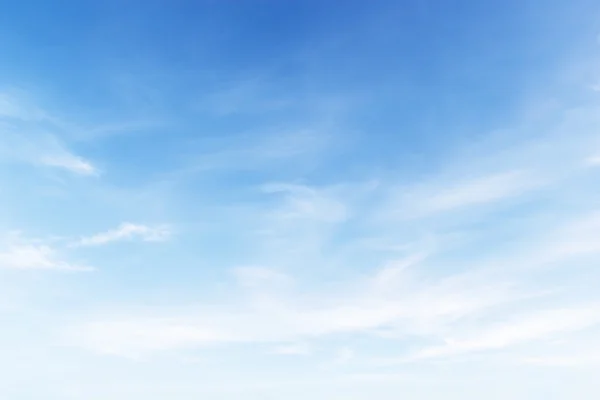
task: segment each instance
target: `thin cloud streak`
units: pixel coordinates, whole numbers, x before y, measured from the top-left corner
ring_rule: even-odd
[[[64,125],[45,111],[34,106],[20,101],[14,96],[4,93],[0,93],[0,123],[3,131],[0,137],[0,161],[15,163],[25,163],[42,167],[48,167],[63,170],[77,175],[88,176],[100,176],[100,171],[91,161],[71,152],[60,136],[60,132],[67,137]]]
[[[443,346],[427,348],[420,351],[414,357],[418,359],[454,356],[474,352],[503,349],[524,343],[544,339],[553,335],[568,332],[575,332],[589,328],[600,323],[600,307],[597,303],[587,306],[543,311],[522,317],[522,319],[503,324],[493,325],[484,331],[470,338],[461,339],[449,338],[445,339],[447,344]]]
[[[479,266],[473,261],[459,266],[469,272],[453,272],[433,277],[432,268],[445,261],[436,246],[398,258],[386,255],[378,267],[360,279],[341,281],[337,292],[299,291],[300,286],[282,294],[281,290],[294,280],[262,267],[239,269],[233,273],[239,286],[258,294],[240,303],[233,302],[202,310],[140,318],[132,315],[117,320],[105,319],[86,321],[71,328],[72,343],[95,351],[121,355],[139,355],[231,343],[268,343],[311,342],[320,338],[348,334],[398,339],[410,334],[432,343],[468,328],[474,336],[451,338],[449,344],[442,346],[424,345],[416,359],[449,357],[476,351],[508,347],[546,335],[569,333],[578,322],[569,320],[557,327],[541,317],[538,325],[520,325],[500,327],[505,336],[493,336],[487,329],[496,329],[489,319],[510,317],[518,304],[535,315],[541,309],[538,303],[554,299],[553,287],[535,285],[536,267],[552,263],[566,265],[574,258],[583,254],[596,255],[597,247],[589,240],[597,231],[593,209],[579,209],[554,225],[515,234],[528,237],[525,242],[518,240],[511,254],[498,254],[492,249],[479,249],[470,255],[484,261]],[[391,188],[396,187],[394,181],[364,189],[364,184],[314,187],[292,183],[271,183],[259,187],[263,194],[277,200],[260,214],[261,226],[256,230],[267,234],[253,236],[255,245],[266,250],[251,265],[273,265],[274,260],[297,265],[290,258],[292,254],[314,255],[315,268],[327,265],[331,260],[323,256],[323,250],[335,251],[331,241],[334,234],[341,227],[351,224],[358,233],[346,240],[345,247],[365,240],[361,230],[372,225],[373,210],[384,213],[386,217],[377,221],[385,242],[396,242],[407,233],[398,222],[396,209],[391,207],[398,198]],[[544,200],[538,189],[552,186],[555,191],[571,178],[581,179],[583,172],[575,167],[577,157],[569,157],[570,164],[542,172],[541,166],[550,165],[552,161],[532,157],[539,154],[536,146],[531,146],[531,156],[508,157],[504,166],[494,166],[498,172],[476,177],[456,175],[451,184],[443,180],[448,175],[433,176],[424,184],[417,184],[402,199],[408,210],[422,210],[411,218],[417,222],[429,219],[432,214],[444,214],[456,219],[455,225],[470,219],[464,211],[480,205],[486,206],[491,214],[506,199]],[[88,244],[105,243],[134,235],[116,230],[88,238]],[[353,259],[343,258],[335,262],[353,266]],[[555,154],[558,148],[545,149],[546,154]],[[562,141],[549,141],[552,146],[561,146]],[[288,244],[302,252],[291,253]],[[589,138],[585,132],[582,144]]]
[[[45,157],[40,160],[40,164],[52,167],[63,168],[74,173],[82,175],[95,176],[99,175],[99,171],[90,162],[83,159],[73,155],[67,154],[61,157]]]
[[[87,237],[85,237],[71,244],[72,247],[87,247],[104,245],[115,242],[136,240],[137,239],[144,242],[162,242],[167,240],[172,236],[172,232],[167,226],[158,226],[154,227],[126,222],[115,229],[100,233]]]
[[[256,302],[224,305],[216,309],[208,309],[179,317],[156,317],[139,319],[126,316],[122,319],[91,322],[75,329],[72,338],[81,338],[75,342],[100,352],[126,355],[152,353],[156,351],[209,346],[221,343],[272,343],[314,339],[324,336],[347,333],[377,334],[376,329],[392,325],[413,332],[433,331],[438,327],[469,315],[473,315],[497,304],[516,301],[520,296],[501,284],[496,287],[485,286],[465,287],[462,283],[440,282],[438,288],[426,286],[418,282],[412,282],[404,289],[404,293],[372,291],[371,279],[365,279],[356,291],[335,294],[325,293],[297,297],[264,296],[262,285],[254,288],[263,294]],[[405,282],[406,278],[397,276],[387,278]]]

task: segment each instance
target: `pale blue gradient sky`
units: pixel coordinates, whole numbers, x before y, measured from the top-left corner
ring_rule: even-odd
[[[9,400],[202,399],[428,400],[479,399],[544,400],[597,399],[600,342],[600,5],[593,1],[306,1],[36,1],[0,1],[0,375],[0,398]]]

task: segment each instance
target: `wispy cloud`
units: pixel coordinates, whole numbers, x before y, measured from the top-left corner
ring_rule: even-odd
[[[417,353],[416,358],[431,358],[444,357],[488,350],[502,349],[528,342],[547,338],[551,335],[577,331],[588,328],[600,323],[600,307],[596,304],[585,307],[571,308],[543,311],[530,315],[523,316],[521,319],[503,324],[494,324],[476,335],[466,339],[445,338],[446,344],[442,346],[427,348]]]
[[[98,175],[99,171],[88,161],[80,157],[72,155],[67,153],[60,157],[52,156],[40,158],[40,164],[52,167],[62,168],[71,172],[82,175]]]
[[[23,103],[13,96],[5,93],[0,93],[0,123],[3,131],[0,140],[0,161],[26,163],[38,166],[50,167],[67,171],[74,174],[92,176],[99,175],[99,170],[92,162],[70,151],[57,133],[65,130],[64,125],[46,112],[32,105]]]
[[[5,119],[12,119],[28,121],[36,120],[37,121],[47,119],[48,115],[38,107],[26,101],[20,96],[14,93],[2,92],[4,93],[0,93],[0,118]]]
[[[166,226],[149,226],[125,222],[115,229],[93,235],[88,237],[84,237],[72,244],[72,246],[77,247],[97,246],[104,245],[114,242],[123,241],[140,240],[146,242],[160,242],[168,240],[172,235],[172,231]]]
[[[271,128],[264,132],[255,132],[237,135],[232,139],[206,143],[202,143],[191,157],[187,158],[185,167],[167,175],[171,179],[183,179],[209,172],[246,171],[261,171],[278,166],[296,167],[303,164],[313,162],[325,153],[325,151],[330,145],[333,136],[332,131],[318,125],[314,126],[291,128]]]
[[[553,341],[532,351],[527,351],[525,355],[520,354],[516,357],[515,362],[530,365],[547,367],[570,368],[576,368],[597,367],[600,363],[600,339],[598,335],[598,331],[597,327],[586,330],[584,334],[575,334],[570,336],[567,340]]]
[[[434,192],[428,193],[422,193],[422,201],[414,205],[417,205],[416,215],[430,214],[495,202],[504,199],[518,196],[531,189],[536,187],[540,183],[534,177],[528,176],[524,171],[512,171],[510,172],[495,174],[457,183],[452,187],[436,187]]]
[[[600,166],[600,155],[596,156],[592,156],[586,159],[586,165],[591,166]]]
[[[48,244],[39,243],[39,241],[29,241],[17,236],[12,235],[2,243],[0,250],[0,268],[22,270],[51,270],[74,271],[92,271],[93,267],[71,263],[63,259],[57,250]]]
[[[335,223],[345,220],[348,216],[348,211],[344,202],[320,190],[306,186],[294,184],[277,184],[273,183],[264,185],[262,189],[265,193],[272,194],[284,194],[284,200],[283,205],[274,211],[273,216],[280,220],[292,220],[296,219],[307,220],[312,220]]]
[[[341,13],[329,2],[272,2],[273,6],[240,8],[216,1],[186,7],[178,2],[155,2],[143,11],[133,3],[105,11],[95,25],[71,22],[86,19],[87,7],[55,12],[47,34],[64,40],[51,65],[21,63],[46,58],[48,44],[19,36],[30,28],[24,18],[6,17],[0,47],[6,51],[6,81],[27,85],[30,91],[0,90],[0,377],[0,398],[122,399],[195,398],[377,399],[500,398],[520,400],[550,393],[557,399],[596,397],[593,378],[600,365],[600,268],[600,99],[595,92],[598,62],[576,59],[578,54],[589,59],[592,1],[548,2],[534,10],[516,0],[490,10],[471,0],[451,15],[423,0],[402,8],[395,2],[355,2]],[[70,75],[71,59],[90,43],[89,59]],[[24,235],[1,235],[13,229],[23,230]],[[156,31],[172,40],[157,42]]]
[[[257,191],[266,204],[248,209],[254,218],[225,217],[220,223],[247,236],[242,236],[255,250],[247,263],[255,267],[233,268],[232,300],[197,309],[175,307],[171,312],[149,312],[145,315],[124,315],[120,318],[100,317],[84,321],[70,330],[73,343],[104,353],[135,355],[232,343],[263,343],[275,347],[346,335],[402,341],[409,337],[418,338],[419,346],[411,345],[398,359],[426,360],[453,357],[475,352],[507,349],[521,344],[586,328],[597,309],[576,306],[572,309],[552,308],[547,313],[543,311],[559,299],[555,285],[540,279],[549,264],[566,268],[582,256],[594,256],[598,249],[593,239],[597,231],[594,203],[561,211],[560,218],[548,219],[566,193],[585,189],[590,178],[580,164],[589,148],[595,118],[589,110],[566,114],[560,132],[499,148],[491,145],[481,145],[485,151],[416,182],[378,181],[313,185],[291,182],[262,184]],[[309,290],[301,278],[337,268],[338,280]],[[87,239],[90,245],[143,234],[132,228],[112,231]],[[444,239],[460,232],[467,228],[466,242],[445,244]],[[573,268],[573,283],[563,291],[575,290],[585,283]],[[430,238],[424,246],[406,246],[422,237]],[[538,216],[524,203],[543,205]],[[502,208],[510,211],[511,219],[496,218]],[[373,237],[387,246],[364,246]],[[474,219],[472,210],[485,207],[485,213]],[[577,125],[580,129],[577,137],[566,135]],[[555,159],[564,151],[564,164],[556,165]],[[239,300],[239,288],[252,295]],[[453,223],[438,223],[448,217]]]
[[[129,318],[93,322],[77,329],[75,336],[83,340],[85,345],[98,351],[119,354],[141,354],[162,350],[212,345],[220,343],[251,342],[273,343],[312,339],[327,335],[347,333],[358,333],[379,335],[378,328],[395,327],[399,330],[417,332],[432,331],[450,322],[481,311],[496,304],[514,301],[520,297],[500,284],[496,287],[476,285],[473,281],[473,287],[460,283],[441,281],[436,289],[402,276],[397,278],[403,290],[383,292],[373,289],[370,278],[348,286],[356,289],[334,294],[329,292],[297,295],[265,294],[260,286],[254,288],[264,294],[255,300],[244,304],[225,304],[216,309],[207,309],[178,317]]]
[[[59,140],[55,135],[43,133],[39,134],[34,133],[20,132],[14,130],[10,130],[5,132],[0,140],[0,161],[25,163],[37,166],[48,167],[59,169],[79,175],[90,176],[96,176],[100,173],[97,167],[87,160],[70,152]]]

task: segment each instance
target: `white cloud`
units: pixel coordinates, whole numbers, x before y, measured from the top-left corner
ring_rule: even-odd
[[[348,212],[344,203],[326,192],[317,190],[307,186],[288,184],[269,184],[263,186],[263,191],[267,193],[278,194],[284,194],[284,203],[272,215],[279,220],[290,220],[294,219],[309,220],[313,220],[333,223],[342,221],[346,219]]]
[[[519,252],[512,254],[509,261],[499,257],[496,263],[497,268],[500,263],[511,264],[506,268],[536,268],[554,265],[563,266],[567,260],[583,256],[593,256],[600,253],[600,243],[597,239],[600,235],[600,213],[596,209],[579,216],[575,216],[566,222],[559,225],[550,231],[536,232],[536,236],[527,242],[523,253]]]
[[[563,289],[577,291],[577,264],[570,263],[576,256],[597,254],[597,225],[588,206],[570,209],[555,223],[548,223],[557,210],[553,204],[540,211],[543,218],[528,220],[532,207],[512,207],[506,218],[469,218],[475,208],[495,211],[525,198],[529,205],[548,205],[554,193],[559,200],[569,187],[577,198],[585,177],[579,175],[590,135],[585,129],[579,137],[555,135],[512,149],[490,147],[474,159],[462,160],[416,181],[378,180],[378,185],[341,182],[316,186],[294,182],[260,184],[259,206],[249,205],[243,217],[225,215],[219,227],[252,248],[245,267],[234,268],[230,299],[195,308],[174,306],[123,315],[108,309],[106,316],[87,315],[67,332],[69,342],[102,353],[133,356],[230,344],[263,344],[277,354],[307,354],[319,339],[326,343],[340,337],[395,340],[402,344],[398,360],[434,360],[493,350],[505,350],[586,328],[593,315],[583,311],[558,309],[539,314],[539,298],[555,300],[555,283],[535,281],[544,272],[525,267],[544,265],[551,262],[572,269],[576,284]],[[230,149],[210,154],[197,165],[200,169],[272,168],[271,161],[315,150],[315,136],[305,132],[296,136],[246,138]],[[74,246],[96,246],[122,240],[161,241],[171,236],[167,228],[126,223],[112,230],[80,239]],[[464,234],[475,243],[453,248],[444,243],[445,237]],[[445,217],[454,218],[450,230],[439,229],[436,224]],[[355,357],[350,346],[337,354],[341,361]],[[415,236],[431,238],[424,247],[414,249]],[[562,129],[569,132],[580,123],[566,122]],[[363,246],[375,237],[379,246]],[[86,167],[75,162],[70,166],[86,171]],[[399,221],[397,215],[411,217]],[[376,212],[382,217],[374,222]]]
[[[418,205],[424,213],[433,213],[497,201],[506,198],[517,196],[528,190],[536,186],[536,180],[519,171],[497,174],[459,183],[455,186],[447,189],[439,188],[424,199]]]
[[[507,351],[506,360],[519,365],[521,364],[546,367],[567,368],[583,368],[596,366],[600,365],[600,323],[596,323],[595,325],[585,329],[569,332],[558,339],[537,340],[530,345],[517,351]]]
[[[196,346],[208,343],[214,344],[236,340],[236,336],[210,328],[183,323],[172,318],[158,320],[152,319],[132,321],[122,320],[116,320],[92,323],[70,332],[70,339],[102,353],[137,357],[153,351],[170,350],[183,347]]]
[[[600,166],[600,155],[595,155],[597,156],[592,156],[586,159],[585,164],[589,166]]]
[[[172,236],[172,232],[167,226],[158,226],[152,227],[144,225],[130,223],[122,223],[118,228],[97,234],[89,237],[85,237],[72,244],[72,246],[79,247],[104,245],[112,242],[132,240],[136,239],[147,242],[160,242],[168,240]]]
[[[378,328],[394,327],[405,332],[431,332],[451,322],[469,315],[476,315],[483,310],[498,304],[514,301],[521,298],[501,283],[481,285],[481,282],[453,282],[442,280],[434,288],[417,281],[398,276],[391,279],[407,283],[401,290],[382,292],[372,285],[372,277],[348,285],[352,289],[338,293],[317,293],[294,296],[289,293],[272,295],[258,287],[260,298],[242,303],[224,304],[220,307],[184,312],[181,316],[141,318],[131,317],[93,321],[75,329],[75,342],[97,351],[128,355],[132,353],[141,354],[164,350],[208,346],[220,343],[272,343],[306,341],[325,336],[348,333],[356,333],[379,336]],[[281,277],[253,270],[242,273],[243,283],[250,274],[251,281]]]
[[[63,168],[71,172],[82,175],[98,175],[99,171],[88,161],[80,157],[75,156],[70,154],[66,154],[61,157],[44,157],[40,160],[40,164],[52,167]]]
[[[408,336],[418,337],[427,342],[447,341],[444,346],[428,345],[417,353],[420,359],[447,357],[487,350],[508,348],[540,338],[551,337],[591,326],[600,311],[592,306],[539,312],[535,302],[556,297],[553,286],[535,285],[536,276],[544,270],[524,268],[553,259],[561,265],[569,265],[570,260],[588,253],[598,226],[597,219],[587,215],[568,222],[554,225],[555,232],[538,232],[524,253],[516,251],[494,263],[477,265],[475,261],[461,266],[466,272],[430,276],[430,267],[435,264],[435,247],[418,248],[411,254],[384,262],[382,266],[366,276],[326,286],[323,291],[302,292],[300,283],[289,290],[292,278],[277,270],[261,267],[244,267],[233,269],[234,282],[257,295],[240,299],[236,296],[220,305],[193,310],[177,309],[144,317],[129,315],[118,319],[101,317],[74,327],[73,342],[96,351],[127,355],[209,346],[227,343],[305,343],[321,338],[350,333],[399,341]],[[505,324],[496,325],[497,320],[507,320]],[[532,314],[521,314],[528,309]],[[398,358],[405,361],[409,355]]]
[[[471,178],[446,177],[442,182],[435,181],[422,183],[397,189],[384,209],[382,218],[388,218],[392,216],[399,216],[404,219],[417,219],[427,217],[438,216],[443,213],[463,212],[478,207],[486,206],[490,207],[499,202],[519,197],[547,183],[544,179],[531,172],[522,170],[511,170],[504,172],[495,172]]]
[[[72,343],[97,351],[123,355],[135,355],[232,343],[265,343],[276,346],[280,343],[308,343],[321,338],[350,333],[394,340],[414,336],[426,343],[413,359],[434,359],[494,349],[499,350],[586,328],[599,311],[594,308],[556,309],[541,314],[532,299],[553,297],[552,286],[536,285],[537,270],[523,267],[544,264],[553,260],[564,266],[582,254],[594,254],[598,248],[594,241],[599,225],[594,213],[583,213],[540,230],[517,232],[519,251],[497,253],[495,249],[476,249],[468,263],[464,260],[446,273],[432,273],[440,262],[436,240],[404,257],[387,258],[375,269],[354,279],[342,280],[322,291],[299,292],[300,284],[293,291],[285,290],[292,279],[276,269],[260,267],[244,267],[232,271],[237,284],[254,291],[257,295],[236,302],[237,296],[217,306],[185,311],[175,310],[146,317],[132,315],[116,320],[110,317],[93,319],[73,328]],[[265,187],[268,192],[286,194],[281,202],[268,210],[267,226],[280,238],[311,242],[316,237],[324,241],[323,232],[348,221],[350,199],[342,201],[333,192],[300,186],[274,185]],[[99,235],[90,243],[103,243],[122,237],[113,233]],[[320,259],[316,267],[327,267],[328,259]],[[298,234],[300,227],[311,224],[308,231]],[[481,254],[491,258],[478,265]],[[489,321],[508,320],[506,324],[497,325]],[[284,248],[278,255],[289,261]],[[524,309],[532,312],[519,320]],[[441,340],[447,341],[443,346],[432,344]],[[397,359],[404,361],[410,358],[408,354]],[[304,199],[309,199],[315,203],[304,205]],[[352,258],[342,260],[352,266]],[[259,236],[257,243],[261,244],[265,237]],[[277,265],[269,262],[257,265]],[[313,205],[327,205],[319,209]]]
[[[43,111],[22,99],[15,93],[9,93],[5,92],[0,94],[0,119],[10,118],[14,119],[31,121],[32,120],[42,120],[47,118],[47,116]]]
[[[316,124],[315,126],[283,129],[276,128],[266,133],[261,131],[237,135],[217,141],[199,143],[197,151],[193,152],[193,157],[189,158],[186,166],[167,175],[170,180],[181,182],[205,173],[226,173],[232,171],[262,171],[271,169],[273,173],[282,170],[289,170],[304,166],[313,162],[326,153],[325,150],[329,148],[334,136],[331,131]]]
[[[23,270],[52,270],[75,271],[90,271],[94,269],[87,266],[69,263],[61,258],[57,250],[48,245],[33,242],[29,242],[13,237],[7,240],[0,249],[0,268]]]
[[[600,323],[600,306],[593,305],[574,308],[567,308],[544,311],[530,315],[526,315],[517,320],[503,324],[493,325],[481,332],[471,337],[465,338],[445,338],[446,345],[427,348],[417,353],[416,358],[432,358],[458,355],[467,353],[506,348],[528,342],[547,338],[552,335],[586,329]]]
[[[67,146],[60,137],[60,133],[65,131],[64,124],[46,112],[30,104],[27,104],[15,96],[0,92],[0,122],[2,126],[2,134],[0,138],[0,161],[16,162],[60,169],[76,174],[89,176],[98,175],[99,171],[91,162],[69,150]]]
[[[143,114],[150,110],[176,120],[178,134],[163,136],[168,127],[141,129],[165,142],[168,156],[149,168],[135,164],[136,177],[125,187],[117,169],[99,179],[62,180],[69,175],[98,176],[99,166],[130,162],[103,151],[106,160],[88,160],[84,149],[141,148],[149,138],[125,137],[115,141],[108,132],[137,130],[144,124],[100,127],[95,131],[68,134],[46,115],[0,98],[0,116],[11,131],[0,133],[0,162],[31,164],[38,169],[11,165],[7,174],[12,191],[0,193],[1,220],[48,233],[71,231],[79,222],[68,219],[87,215],[77,236],[52,242],[16,241],[0,248],[0,275],[26,283],[35,277],[34,299],[2,330],[5,348],[15,347],[4,363],[7,385],[0,385],[0,397],[22,396],[18,382],[41,382],[48,398],[200,398],[253,397],[350,399],[389,398],[431,399],[443,393],[452,398],[512,398],[543,391],[560,398],[594,398],[593,386],[554,394],[558,381],[566,387],[580,380],[579,370],[564,381],[530,366],[586,366],[585,382],[600,364],[599,351],[570,343],[549,352],[553,342],[598,333],[600,221],[594,214],[600,199],[596,176],[597,155],[600,114],[596,108],[546,111],[545,104],[521,126],[453,156],[457,143],[495,135],[487,132],[469,132],[469,127],[503,123],[527,111],[512,109],[500,116],[482,106],[466,116],[458,103],[445,108],[425,128],[445,125],[443,146],[414,146],[407,134],[380,131],[403,129],[401,100],[398,115],[389,117],[390,99],[397,91],[392,83],[384,95],[364,81],[356,91],[366,99],[332,147],[330,126],[305,120],[297,104],[320,96],[309,92],[323,83],[306,76],[308,93],[295,93],[296,79],[286,80],[283,99],[293,99],[292,116],[308,129],[262,113],[282,106],[258,85],[226,92],[213,99],[214,112],[234,116],[214,125],[222,131],[244,123],[253,131],[246,134],[192,133],[196,117],[170,106],[186,102],[186,94],[161,93],[163,72],[134,66],[144,75],[155,77],[150,101],[134,92],[117,112]],[[141,245],[131,261],[145,266],[142,280],[128,269],[108,268],[97,281],[60,274],[16,273],[12,270],[84,270],[66,251],[110,261],[125,249],[104,244],[167,241],[172,229],[147,223],[162,217],[185,224],[185,239],[161,247],[161,258]],[[41,198],[37,210],[36,194],[54,189],[38,176],[61,179],[61,197]],[[364,148],[346,150],[346,139],[364,128]],[[165,166],[182,163],[190,167],[174,185]],[[367,361],[388,356],[391,364],[406,363],[395,371]],[[98,225],[122,216],[140,218],[137,223]],[[335,33],[324,46],[335,51],[346,40]],[[96,353],[143,358],[146,363],[133,363]],[[69,348],[53,342],[55,331],[63,333]],[[309,70],[327,65],[327,59],[308,63]],[[522,104],[518,94],[502,104]],[[444,99],[429,110],[449,105]],[[310,364],[331,366],[323,372]],[[169,91],[182,85],[168,81]],[[378,35],[388,33],[376,22]],[[266,134],[260,130],[266,125],[274,127]],[[484,367],[509,360],[509,365]],[[10,340],[21,333],[31,337]],[[282,75],[277,64],[271,73]],[[35,356],[18,354],[22,348]]]
[[[4,161],[24,163],[39,166],[50,167],[63,170],[80,175],[94,176],[99,174],[98,169],[89,161],[68,151],[53,135],[19,134],[15,133],[5,132],[0,139],[0,161]]]

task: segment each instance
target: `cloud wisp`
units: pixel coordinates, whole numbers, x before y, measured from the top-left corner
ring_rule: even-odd
[[[460,357],[468,354],[511,349],[543,339],[569,335],[593,327],[597,311],[592,302],[574,295],[586,284],[587,263],[597,257],[599,250],[593,239],[598,231],[597,210],[592,202],[561,210],[558,205],[568,191],[586,193],[590,177],[581,161],[586,159],[598,121],[593,108],[564,111],[565,121],[557,131],[500,147],[483,143],[476,157],[461,159],[444,170],[415,182],[377,181],[332,184],[320,186],[286,182],[260,184],[256,190],[267,202],[249,210],[253,218],[225,217],[220,226],[244,233],[256,251],[245,267],[232,267],[231,301],[197,307],[173,306],[172,311],[87,319],[66,334],[77,345],[102,353],[135,356],[229,344],[262,343],[283,353],[304,353],[305,347],[327,338],[354,337],[403,341],[418,337],[419,346],[413,344],[388,363],[419,362]],[[96,246],[119,240],[165,240],[169,233],[127,223],[114,230],[81,239],[78,246]],[[335,282],[306,289],[310,284],[294,276],[303,269],[318,273],[335,267],[344,271]],[[555,282],[540,280],[549,271],[557,274],[570,267],[573,275],[570,284],[558,290]],[[574,294],[572,307],[565,307],[559,298],[566,292]],[[428,237],[427,246],[413,246],[417,237]],[[562,154],[564,163],[555,165],[556,154]],[[540,205],[540,212],[532,213],[530,204]],[[566,135],[578,126],[578,136]],[[481,246],[492,241],[502,246]],[[457,259],[452,252],[469,255]],[[561,215],[552,221],[548,215]]]
[[[521,319],[503,324],[492,325],[485,330],[469,338],[445,338],[446,345],[424,349],[415,355],[415,359],[447,357],[489,350],[499,350],[508,348],[532,341],[543,340],[554,335],[578,331],[590,328],[600,323],[600,308],[597,304],[569,309],[563,308],[543,311],[521,317]]]
[[[87,247],[107,245],[114,242],[139,240],[145,242],[162,242],[168,240],[172,235],[172,230],[166,226],[150,226],[125,222],[118,226],[117,228],[79,239],[71,244],[72,247]]]
[[[52,167],[61,168],[76,174],[82,175],[95,176],[99,174],[99,171],[88,161],[82,158],[66,152],[63,152],[62,156],[47,156],[43,157],[38,161],[42,165]]]
[[[0,250],[0,268],[26,271],[27,270],[45,270],[68,271],[92,271],[95,269],[85,265],[75,264],[65,260],[61,255],[58,250],[48,244],[41,243],[38,241],[31,241],[13,235],[3,241]]]
[[[595,378],[600,367],[600,193],[600,106],[597,44],[592,1],[554,2],[500,2],[492,8],[467,0],[457,9],[424,1],[349,2],[341,9],[336,2],[265,2],[260,6],[223,2],[119,2],[118,7],[88,4],[42,7],[3,7],[0,41],[3,57],[0,89],[0,399],[42,398],[79,400],[285,398],[410,400],[495,398],[538,400],[543,398],[593,400],[599,397]]]
[[[74,336],[82,340],[81,344],[101,352],[126,355],[141,355],[158,351],[200,347],[226,343],[261,343],[284,344],[317,339],[321,337],[342,334],[362,334],[380,336],[384,332],[403,332],[428,336],[448,325],[467,317],[476,315],[492,307],[511,303],[523,298],[523,294],[502,283],[481,282],[474,278],[461,281],[456,279],[442,280],[433,286],[414,280],[407,271],[389,275],[389,267],[385,272],[385,283],[381,274],[346,285],[355,289],[333,294],[329,292],[297,295],[274,293],[268,290],[274,276],[280,281],[280,273],[267,273],[262,269],[259,275],[252,270],[252,289],[259,295],[241,304],[229,304],[181,313],[176,310],[169,316],[134,318],[128,317],[91,322],[75,330]],[[397,290],[381,291],[382,283]],[[243,285],[248,288],[246,283],[249,272],[244,274]]]
[[[100,176],[100,170],[89,160],[70,151],[62,139],[60,133],[64,134],[67,130],[64,124],[47,112],[35,106],[26,103],[15,96],[5,93],[0,93],[0,128],[3,132],[0,136],[0,162],[23,163],[41,167],[48,167],[66,171],[75,175],[90,176]]]

